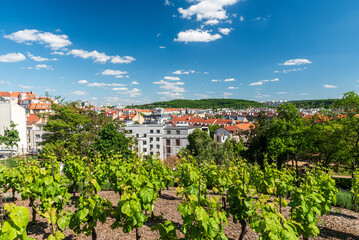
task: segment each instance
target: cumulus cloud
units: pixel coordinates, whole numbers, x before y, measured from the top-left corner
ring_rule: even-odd
[[[234,29],[230,28],[219,28],[219,30],[218,28],[219,32],[225,35],[229,35],[229,33]]]
[[[195,3],[188,8],[187,9],[179,8],[178,7],[178,11],[181,15],[183,19],[184,18],[191,19],[193,16],[196,17],[196,20],[201,21],[205,19],[212,19],[223,20],[228,18],[227,11],[223,8],[233,5],[239,1],[240,0],[202,0],[198,1],[189,1]]]
[[[169,6],[174,6],[174,3],[170,2],[169,0],[165,0],[164,5]]]
[[[134,88],[128,91],[124,92],[124,94],[128,95],[130,97],[135,97],[140,96],[142,95],[141,90],[137,88]]]
[[[35,69],[38,70],[44,69],[51,70],[55,70],[52,68],[53,67],[45,64],[39,64],[35,66]]]
[[[79,80],[78,83],[81,84],[87,84],[89,82],[86,80]]]
[[[234,87],[232,86],[227,88],[227,89],[231,90],[238,89],[238,87]]]
[[[165,80],[178,81],[181,79],[178,77],[169,76],[165,76],[164,78]]]
[[[229,79],[225,79],[224,82],[232,82],[236,80],[233,78],[227,78]]]
[[[203,23],[206,25],[215,25],[219,24],[219,20],[215,19],[211,19],[206,21]]]
[[[326,85],[323,85],[324,88],[336,88],[339,86],[324,84]]]
[[[108,61],[110,61],[112,63],[130,63],[136,60],[134,57],[128,56],[121,57],[117,55],[115,56],[109,56],[104,53],[99,52],[95,50],[90,52],[82,49],[72,49],[66,54],[68,55],[72,55],[76,57],[81,57],[79,58],[87,59],[89,58],[94,60],[94,62],[99,63],[105,63]]]
[[[128,73],[127,71],[115,70],[108,69],[104,70],[101,74],[102,75],[106,75],[115,76],[117,78],[121,78],[126,77],[124,76]]]
[[[174,41],[181,42],[186,42],[184,43],[193,42],[209,42],[214,41],[223,37],[219,34],[211,34],[210,31],[206,30],[197,29],[195,30],[191,29],[189,30],[183,31],[179,33],[178,32],[178,37],[174,39]]]
[[[185,84],[182,82],[170,82],[162,80],[161,80],[157,82],[153,82],[153,84],[156,84],[161,85],[160,88],[172,91],[173,92],[185,92],[185,89],[181,87],[178,86],[183,85]]]
[[[165,49],[167,47],[163,46],[159,46],[160,49]]]
[[[291,66],[296,65],[309,64],[313,63],[310,60],[306,59],[291,59],[286,61],[282,64],[278,64],[280,65],[284,65]]]
[[[72,44],[68,39],[68,36],[64,34],[54,34],[49,32],[45,32],[34,29],[25,29],[13,33],[9,35],[6,35],[3,37],[14,41],[18,43],[25,43],[30,44],[34,42],[39,44],[43,44],[52,49],[55,50],[62,48],[63,48]]]
[[[72,95],[83,96],[83,95],[87,95],[89,94],[85,91],[80,91],[79,90],[71,92]]]
[[[61,56],[65,55],[65,53],[61,51],[55,51],[50,54],[57,55],[63,55]]]
[[[261,81],[257,81],[259,82],[254,82],[249,84],[249,86],[254,86],[263,85],[263,82]]]
[[[29,58],[30,58],[35,61],[40,62],[52,60],[53,61],[59,60],[55,58],[51,59],[47,58],[45,58],[38,56],[36,56],[28,52],[27,54]]]
[[[227,96],[232,96],[233,94],[234,93],[224,92],[223,95],[224,98],[229,97]]]
[[[26,58],[23,54],[19,53],[7,53],[9,54],[1,55],[0,56],[0,62],[12,63],[13,62],[19,62],[25,60]]]
[[[211,82],[220,82],[220,80],[214,79],[212,79]]]
[[[8,81],[0,80],[0,84],[12,85],[12,83]]]
[[[139,82],[135,81],[131,82],[131,85],[139,85]]]
[[[193,70],[186,70],[188,71],[184,70],[176,70],[176,71],[172,73],[174,74],[180,75],[184,74],[182,75],[187,75],[191,73],[195,73],[195,71]]]

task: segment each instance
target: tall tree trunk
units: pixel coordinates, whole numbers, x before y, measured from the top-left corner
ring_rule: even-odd
[[[97,240],[97,234],[95,228],[93,228],[92,230],[91,237],[92,235],[92,240]]]
[[[140,240],[141,237],[139,232],[139,228],[138,227],[134,230],[136,230],[136,240]]]

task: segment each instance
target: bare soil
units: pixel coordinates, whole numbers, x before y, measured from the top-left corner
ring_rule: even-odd
[[[359,213],[344,209],[333,207],[331,212],[328,215],[321,217],[318,223],[321,232],[319,236],[313,239],[359,239]],[[177,227],[179,236],[183,237],[179,230],[183,224],[180,213],[177,210],[178,204],[182,202],[181,198],[176,195],[176,189],[172,187],[167,190],[163,190],[161,198],[155,203],[154,213],[156,219],[149,219],[147,223],[140,229],[141,239],[152,240],[160,238],[157,232],[152,232],[150,228],[159,222],[163,222],[170,219]],[[105,240],[109,239],[114,240],[120,239],[127,240],[131,240],[135,239],[135,230],[127,234],[123,233],[121,229],[113,229],[109,226],[115,221],[109,217],[104,225],[99,222],[96,228],[97,235],[99,240]],[[50,228],[45,218],[38,216],[35,224],[29,223],[27,230],[30,237],[37,239],[46,239],[50,233]],[[229,239],[238,239],[240,234],[240,225],[233,223],[232,218],[228,218],[228,227],[225,227],[225,233]],[[117,204],[120,196],[112,191],[102,191],[98,194],[110,200],[113,204]],[[67,239],[91,239],[91,236],[79,235],[74,234],[69,228],[64,233]],[[257,239],[259,235],[255,233],[248,227],[245,239],[250,240]],[[29,200],[22,201],[20,195],[17,195],[16,205],[29,207]],[[67,208],[74,211],[74,204],[76,199],[72,199],[72,203]],[[288,206],[283,212],[285,216],[290,212]],[[11,202],[10,194],[6,201]],[[30,210],[30,221],[32,218]]]

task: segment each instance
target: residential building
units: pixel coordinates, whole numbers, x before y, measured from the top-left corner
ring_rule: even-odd
[[[40,119],[36,114],[29,114],[27,117],[26,128],[27,126],[27,134],[28,152],[35,154],[40,153],[42,149],[42,143],[44,140],[46,133],[42,128],[46,125],[46,121],[44,119]]]
[[[163,142],[162,138],[164,131],[165,124],[132,124],[127,126],[124,128],[130,132],[126,136],[134,136],[137,140],[137,144],[136,144],[139,155],[148,155],[159,156],[160,159],[164,159],[163,150]]]
[[[27,147],[26,124],[26,110],[15,102],[13,101],[8,101],[4,102],[0,102],[0,135],[4,134],[5,129],[10,129],[11,121],[15,123],[16,125],[15,129],[19,132],[19,136],[20,140],[17,144],[19,145],[13,149],[18,153],[23,153],[21,152],[27,153]],[[6,148],[6,147],[3,143],[0,147],[1,155],[10,153],[10,150]]]

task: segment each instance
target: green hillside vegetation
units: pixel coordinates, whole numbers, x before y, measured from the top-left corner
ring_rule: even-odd
[[[127,106],[129,107],[143,109],[152,109],[157,107],[168,108],[192,108],[203,109],[224,108],[229,108],[238,109],[252,107],[265,107],[265,105],[261,103],[254,101],[245,100],[239,99],[206,99],[194,100],[174,99],[176,100],[157,102],[143,105]]]
[[[299,108],[323,108],[328,109],[334,106],[334,103],[338,100],[336,99],[321,99],[317,100],[296,100],[288,102]]]

